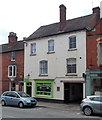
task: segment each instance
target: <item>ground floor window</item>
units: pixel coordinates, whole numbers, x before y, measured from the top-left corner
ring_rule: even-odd
[[[35,81],[35,96],[40,96],[49,97],[53,97],[53,81],[49,80],[51,81],[47,80],[39,80]]]

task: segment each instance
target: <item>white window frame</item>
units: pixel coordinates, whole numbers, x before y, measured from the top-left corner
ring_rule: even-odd
[[[77,67],[76,69],[77,65],[76,62],[76,58],[68,58],[67,60],[66,58],[67,67],[66,65],[67,69],[67,74],[76,74],[77,72]]]
[[[31,55],[36,54],[36,43],[31,43]]]
[[[48,75],[48,62],[49,61],[44,60],[40,61],[40,75]]]
[[[49,40],[48,43],[48,52],[54,52],[54,40]]]
[[[76,48],[76,36],[70,36],[69,39],[69,50],[77,49]]]
[[[16,77],[17,69],[16,65],[9,65],[8,68],[8,77]],[[11,69],[11,74],[10,71],[10,67]]]

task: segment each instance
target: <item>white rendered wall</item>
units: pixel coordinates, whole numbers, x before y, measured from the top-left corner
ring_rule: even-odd
[[[25,76],[28,74],[30,74],[30,79],[53,79],[55,80],[54,87],[54,99],[63,99],[64,94],[63,83],[59,81],[64,80],[70,80],[68,76],[66,76],[66,59],[69,58],[76,58],[77,62],[77,79],[81,78],[82,80],[82,73],[84,73],[86,69],[86,32],[82,31],[80,32],[73,32],[73,33],[56,36],[48,37],[40,39],[34,40],[35,41],[30,41],[27,43],[27,47],[25,44],[25,61],[24,72]],[[48,62],[48,76],[44,77],[39,76],[39,62],[42,60],[47,60]],[[77,50],[73,51],[68,51],[69,46],[68,42],[68,38],[73,35],[75,35],[76,36]],[[47,54],[48,50],[48,40],[50,40],[53,39],[54,41],[54,43],[55,53],[51,54]],[[30,56],[30,44],[32,43],[36,43],[36,55],[34,56]],[[57,92],[56,88],[57,86],[60,87],[60,92]],[[79,83],[80,81],[80,79],[79,79]]]

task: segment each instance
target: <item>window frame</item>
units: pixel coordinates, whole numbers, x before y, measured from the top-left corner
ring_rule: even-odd
[[[48,53],[50,53],[54,52],[54,40],[52,39],[53,40],[49,40],[48,43]]]
[[[10,65],[8,66],[8,77],[16,77],[16,74],[17,74],[17,68],[16,65]],[[11,73],[10,73],[10,68],[11,68]],[[11,74],[11,75],[10,75]]]
[[[16,54],[15,51],[12,51],[11,54],[11,61],[15,61]]]
[[[30,53],[31,55],[35,55],[36,53],[36,43],[31,43],[30,46]]]
[[[70,36],[69,39],[69,50],[73,50],[78,48],[76,48],[76,36],[74,35],[72,36]],[[74,39],[75,41],[73,41]]]
[[[43,60],[39,62],[39,64],[40,70],[39,75],[48,75],[48,61],[47,60]]]
[[[75,74],[76,76],[77,72],[77,69],[76,58],[67,58],[66,61],[66,71],[68,75]],[[74,64],[73,62],[68,64],[68,59],[70,61],[74,60],[75,62]]]

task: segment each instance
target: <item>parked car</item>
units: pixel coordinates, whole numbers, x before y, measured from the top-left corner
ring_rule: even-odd
[[[80,105],[80,109],[82,110],[84,114],[88,116],[94,114],[92,113],[98,114],[102,114],[102,95],[96,95],[92,96],[88,96],[84,99],[82,101]]]
[[[19,106],[17,107],[23,108],[25,106],[34,106],[32,107],[36,106],[37,102],[37,100],[35,98],[31,97],[26,93],[22,91],[8,91],[4,92],[1,96],[1,102],[2,106],[8,105]]]

